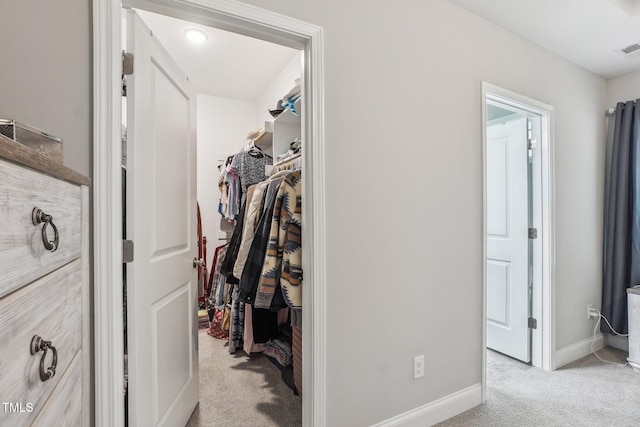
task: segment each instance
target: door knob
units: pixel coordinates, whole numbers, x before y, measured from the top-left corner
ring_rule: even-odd
[[[205,260],[201,258],[202,259],[195,258],[194,256],[193,263],[193,268],[201,267],[205,267]]]

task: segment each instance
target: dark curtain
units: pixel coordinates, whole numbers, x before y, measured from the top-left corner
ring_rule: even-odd
[[[640,100],[617,104],[615,115],[610,119],[606,150],[604,225],[602,313],[610,322],[613,328],[620,333],[627,334],[627,296],[626,289],[640,283]],[[602,321],[601,331],[611,333],[610,328]]]

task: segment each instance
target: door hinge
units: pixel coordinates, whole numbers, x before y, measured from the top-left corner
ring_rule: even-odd
[[[123,240],[122,247],[122,262],[125,263],[130,263],[134,261],[134,242],[130,240]]]
[[[535,228],[528,228],[528,238],[531,239],[537,239],[537,229]]]
[[[528,318],[528,328],[531,329],[537,329],[537,319],[533,318]]]
[[[133,74],[134,66],[134,55],[131,53],[123,52],[122,55],[122,75],[131,75]]]
[[[134,62],[134,57],[132,53],[128,53],[123,51],[122,56],[122,96],[127,97],[127,76],[133,74]]]
[[[537,148],[537,141],[534,139],[528,139],[528,149],[532,150]]]

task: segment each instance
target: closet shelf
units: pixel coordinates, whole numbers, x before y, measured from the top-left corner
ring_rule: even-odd
[[[299,124],[300,124],[301,120],[301,115],[300,117],[302,107],[301,98],[300,98],[294,102],[294,106],[296,110],[296,116],[289,108],[285,109],[274,119],[274,123]]]
[[[267,130],[267,132],[259,141],[255,142],[255,145],[260,149],[268,154],[271,149],[273,145],[273,132]]]
[[[276,157],[279,155],[287,152],[292,141],[301,137],[301,115],[295,116],[289,109],[285,109],[280,115],[274,119],[269,127],[265,122],[265,129],[272,129],[273,133],[273,156]],[[297,114],[302,114],[302,103],[299,98],[294,104]]]

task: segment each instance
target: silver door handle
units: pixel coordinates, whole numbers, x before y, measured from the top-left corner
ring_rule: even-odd
[[[205,260],[201,258],[202,259],[195,258],[194,256],[193,263],[193,268],[201,267],[205,267]]]

